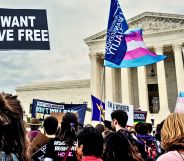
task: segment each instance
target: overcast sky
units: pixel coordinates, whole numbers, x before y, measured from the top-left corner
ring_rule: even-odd
[[[47,11],[48,24],[51,50],[49,51],[12,51],[0,52],[0,91],[5,91],[12,92],[18,86],[40,82],[44,82],[58,80],[85,79],[90,78],[90,67],[88,53],[88,48],[83,39],[88,37],[105,29],[107,25],[110,4],[110,0],[1,0],[1,8],[28,9],[46,9]],[[184,0],[132,0],[119,0],[119,2],[126,18],[130,18],[146,11],[155,12],[182,14],[184,15]]]

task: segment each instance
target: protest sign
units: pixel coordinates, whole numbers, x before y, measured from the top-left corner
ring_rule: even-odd
[[[34,139],[30,142],[29,149],[30,154],[33,154],[46,144],[49,142],[50,138],[49,138],[45,135],[40,132]]]
[[[44,161],[46,152],[46,146],[48,145],[45,145],[43,146],[31,156],[32,160],[37,161]]]
[[[127,125],[129,126],[133,126],[133,122],[134,118],[133,113],[133,105],[127,105],[119,103],[116,103],[111,101],[105,100],[105,120],[111,121],[111,113],[115,110],[122,110],[126,112],[128,116],[128,120]]]
[[[33,49],[46,50],[50,50],[49,37],[47,19],[46,10],[30,9],[6,9],[0,8],[0,49]]]
[[[36,117],[36,114],[41,114],[43,119],[44,115],[51,115],[51,113],[62,113],[70,112],[77,113],[78,117],[78,121],[82,124],[84,123],[84,120],[87,107],[87,104],[64,104],[53,102],[43,100],[33,99],[32,108],[32,117]]]
[[[145,111],[134,111],[134,124],[138,123],[139,122],[146,122],[147,114],[147,112]]]

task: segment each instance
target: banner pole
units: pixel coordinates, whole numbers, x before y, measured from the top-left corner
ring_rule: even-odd
[[[104,95],[105,81],[105,66],[102,66],[101,79],[101,90],[100,103],[100,124],[102,119],[104,120],[103,113],[103,108],[102,103],[103,101],[102,100]]]

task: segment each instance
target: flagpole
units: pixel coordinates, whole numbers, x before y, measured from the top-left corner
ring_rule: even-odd
[[[102,101],[104,93],[105,83],[105,66],[102,66],[101,79],[101,89],[100,102],[100,120],[99,118],[101,124],[101,116],[103,113],[102,112],[103,108],[102,103],[104,101]]]

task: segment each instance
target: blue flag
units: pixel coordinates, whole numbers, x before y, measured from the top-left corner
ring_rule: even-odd
[[[104,120],[105,105],[104,102],[100,101],[99,99],[92,95],[91,94],[92,104],[92,120],[95,121],[100,121]]]
[[[109,16],[107,32],[106,39],[105,59],[106,60],[115,64],[119,65],[124,57],[127,49],[126,43],[124,35],[124,32],[128,29],[128,25],[123,14],[123,13],[117,0],[111,0],[111,3]]]

